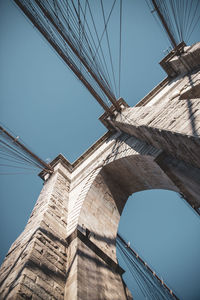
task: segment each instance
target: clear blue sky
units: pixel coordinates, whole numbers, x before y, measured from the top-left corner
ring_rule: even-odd
[[[44,159],[53,159],[61,152],[71,163],[79,156],[106,131],[102,124],[98,121],[98,117],[103,113],[102,109],[61,60],[44,39],[11,0],[6,1],[0,0],[0,106],[0,120],[24,140],[32,150]],[[128,202],[120,222],[120,231],[147,263],[160,274],[181,299],[188,300],[200,300],[200,263],[199,259],[200,247],[200,218],[188,205],[173,192],[167,191],[145,191],[132,196]],[[127,101],[130,106],[134,105],[166,76],[158,64],[165,54],[164,52],[169,46],[166,38],[156,23],[144,0],[125,0],[123,10],[123,23],[122,76],[121,96]],[[22,231],[27,221],[42,187],[42,182],[36,173],[23,176],[1,176],[0,236],[1,248],[0,259],[2,261],[12,243]],[[192,43],[198,40],[199,35],[197,31],[189,42]],[[136,293],[135,299],[142,299],[140,294]]]

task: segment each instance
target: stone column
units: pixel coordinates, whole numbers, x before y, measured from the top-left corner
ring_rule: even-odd
[[[65,295],[65,299],[82,299],[86,300],[111,299],[119,300],[132,299],[132,297],[125,285],[122,279],[123,270],[118,264],[116,256],[116,237],[120,215],[124,206],[127,195],[118,184],[116,184],[102,170],[95,178],[84,198],[78,217],[78,225],[72,233],[67,237],[68,249],[68,268]],[[88,180],[82,191],[87,190],[87,184],[90,180]]]
[[[66,278],[66,260],[67,256],[66,251],[66,225],[69,183],[69,172],[59,163],[55,168],[54,172],[51,176],[45,183],[34,209],[29,219],[28,223],[23,232],[13,244],[10,249],[4,261],[0,271],[0,299],[8,299],[12,300],[25,299],[64,299],[64,289]]]

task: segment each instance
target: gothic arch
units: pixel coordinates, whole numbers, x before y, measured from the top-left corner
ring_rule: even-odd
[[[90,185],[87,193],[84,198],[80,212],[78,221],[79,225],[88,229],[91,233],[91,239],[95,240],[95,244],[108,254],[112,259],[116,261],[115,240],[118,228],[119,221],[124,207],[130,195],[136,192],[151,189],[164,189],[178,192],[178,189],[156,163],[151,155],[144,155],[136,154],[134,155],[126,155],[107,164],[98,172]]]

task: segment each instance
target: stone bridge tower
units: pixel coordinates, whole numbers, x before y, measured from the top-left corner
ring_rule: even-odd
[[[54,169],[53,173],[50,177],[43,171],[40,175],[44,180],[44,186],[26,227],[23,232],[11,247],[1,268],[0,286],[1,286],[0,298],[9,300],[36,299],[116,299],[132,299],[121,277],[123,271],[117,263],[115,243],[119,220],[128,197],[134,192],[151,189],[167,189],[181,193],[187,202],[199,213],[200,207],[200,42],[190,47],[184,47],[182,54],[170,53],[161,63],[168,76],[133,108],[127,106],[123,99],[118,100],[122,109],[121,113],[115,113],[115,117],[111,119],[105,113],[100,119],[108,129],[107,133],[101,138],[76,161],[72,165],[60,154],[51,163]]]

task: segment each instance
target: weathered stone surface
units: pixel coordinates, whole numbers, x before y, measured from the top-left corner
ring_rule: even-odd
[[[66,219],[69,183],[57,170],[45,184],[27,225],[24,231],[12,246],[1,268],[1,299],[27,299],[64,299],[64,289],[66,277],[66,223],[62,222],[61,218]],[[59,209],[55,204],[59,198]]]

